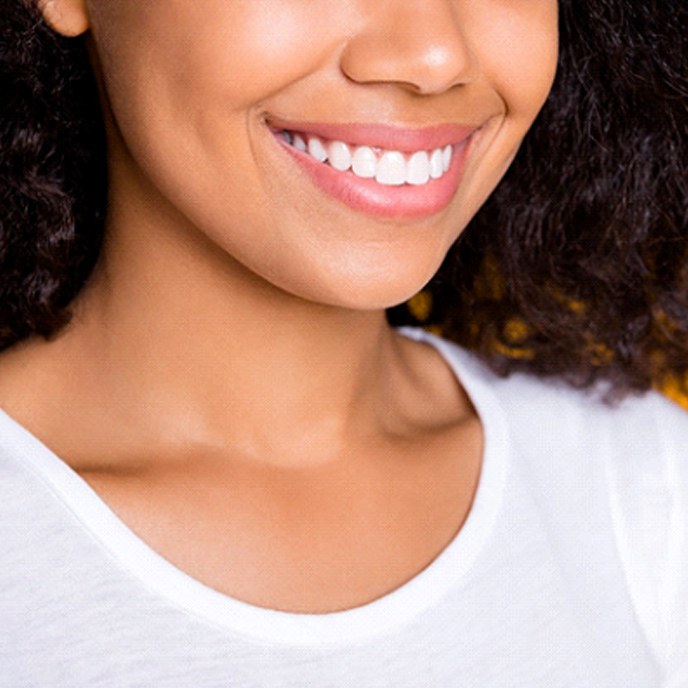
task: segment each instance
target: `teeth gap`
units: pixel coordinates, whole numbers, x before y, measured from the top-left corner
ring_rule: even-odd
[[[413,185],[420,186],[444,176],[450,167],[453,154],[453,146],[449,145],[431,150],[407,153],[370,146],[354,146],[338,141],[324,140],[316,136],[295,131],[281,130],[277,133],[285,142],[320,162],[328,165],[342,172],[348,172],[360,178],[374,178],[381,184],[391,186]]]

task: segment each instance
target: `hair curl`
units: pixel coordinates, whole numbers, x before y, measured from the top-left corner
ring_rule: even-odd
[[[522,370],[541,376],[556,375],[581,388],[606,379],[615,395],[644,390],[668,377],[685,381],[688,364],[688,178],[686,171],[688,128],[688,5],[657,0],[634,4],[631,0],[560,0],[561,47],[557,77],[551,95],[503,181],[470,224],[424,292],[431,305],[422,318],[408,304],[388,310],[391,323],[440,327],[444,335],[475,351],[499,374]],[[84,284],[100,252],[107,193],[105,141],[97,91],[83,40],[59,37],[44,24],[33,0],[0,0],[0,275],[0,350],[34,333],[48,337],[69,321],[69,304]]]
[[[62,38],[45,24],[34,0],[0,0],[0,186],[0,350],[34,333],[49,336],[69,321],[68,305],[86,281],[98,256],[102,239],[106,192],[106,162],[104,129],[96,88],[83,42]]]

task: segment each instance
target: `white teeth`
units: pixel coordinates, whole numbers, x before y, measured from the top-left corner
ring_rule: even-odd
[[[443,151],[443,166],[444,172],[447,172],[450,168],[453,156],[453,148],[451,145],[447,145]]]
[[[328,157],[327,151],[321,141],[316,137],[310,137],[308,143],[308,150],[309,154],[319,162],[323,162],[327,161]]]
[[[369,147],[363,146],[357,148],[353,156],[352,169],[355,175],[362,178],[375,178],[378,164],[376,153]]]
[[[352,156],[349,147],[344,143],[338,141],[334,141],[329,145],[328,156],[331,166],[340,171],[346,171],[350,169],[352,164]]]
[[[320,163],[327,163],[336,170],[343,172],[351,171],[356,176],[366,179],[375,179],[378,183],[388,186],[400,186],[405,184],[421,186],[433,179],[440,179],[450,168],[454,150],[451,144],[442,148],[405,154],[399,151],[375,149],[369,146],[354,147],[340,141],[323,142],[319,137],[315,136],[284,131],[282,135],[285,141],[301,152],[305,152]]]
[[[299,134],[295,134],[292,145],[298,150],[302,152],[307,152],[307,145],[305,141]]]
[[[430,174],[431,178],[436,179],[442,177],[444,172],[443,159],[443,153],[441,149],[437,149],[433,151],[430,160]]]
[[[406,182],[412,185],[422,185],[428,182],[430,175],[430,162],[427,152],[421,151],[412,155],[408,162]]]
[[[378,183],[391,186],[398,186],[402,185],[406,182],[407,170],[406,162],[402,153],[394,151],[390,151],[383,154],[382,158],[378,162],[376,177],[375,178]]]

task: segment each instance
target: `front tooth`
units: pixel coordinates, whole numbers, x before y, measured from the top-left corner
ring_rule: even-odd
[[[365,146],[360,146],[354,153],[352,163],[352,170],[358,177],[365,178],[374,178],[376,175],[378,162],[377,157],[372,148]]]
[[[404,157],[400,152],[392,151],[384,154],[378,163],[376,176],[375,178],[377,182],[384,185],[399,186],[405,184],[407,173],[407,166]]]
[[[340,171],[345,171],[349,170],[352,164],[352,156],[348,145],[342,142],[334,141],[329,145],[328,154],[328,158],[331,166]]]
[[[428,182],[430,175],[430,162],[428,154],[424,150],[413,154],[409,159],[407,173],[406,182],[412,185],[422,185]]]
[[[433,179],[437,179],[443,176],[444,171],[443,154],[442,149],[437,149],[432,152],[430,159],[430,175]]]
[[[307,152],[307,145],[303,137],[295,133],[292,145],[298,150],[302,152]]]
[[[319,138],[313,136],[309,138],[308,145],[308,151],[311,156],[318,161],[323,163],[327,161],[328,156],[327,151],[322,143]]]
[[[443,151],[443,168],[445,172],[449,170],[453,156],[453,145],[447,145]]]

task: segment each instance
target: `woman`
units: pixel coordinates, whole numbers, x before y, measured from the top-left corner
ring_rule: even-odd
[[[686,365],[685,122],[685,78],[678,72],[686,9],[601,3],[403,0],[45,0],[38,5],[5,0],[3,61],[3,303],[0,373],[2,500],[1,686],[643,686],[688,686],[687,416],[656,392],[636,396],[667,376],[682,376]],[[400,305],[428,284],[435,303],[427,324],[441,326],[452,342],[413,326]],[[508,177],[466,230],[520,151]]]

